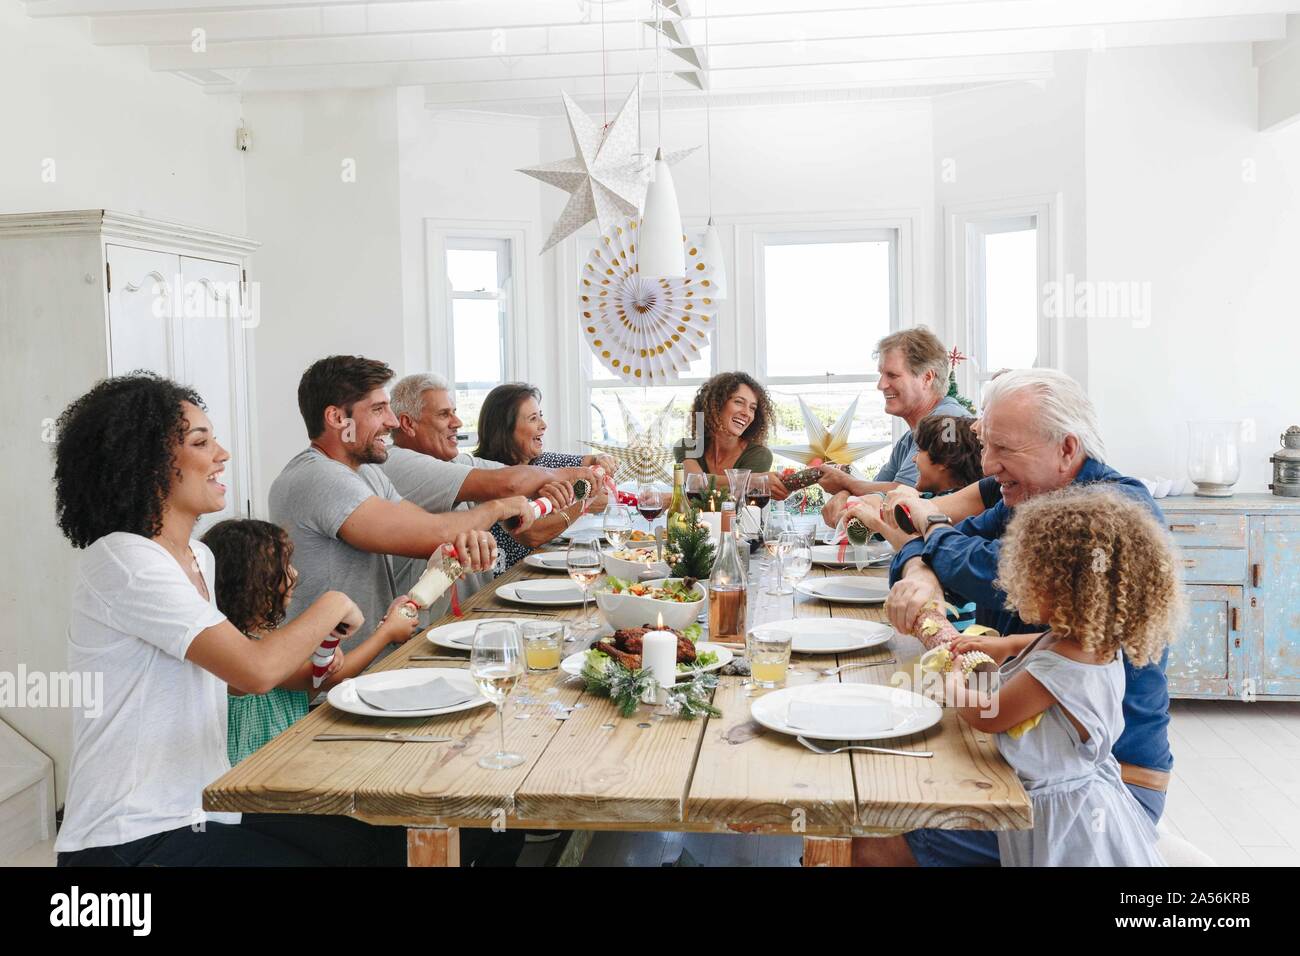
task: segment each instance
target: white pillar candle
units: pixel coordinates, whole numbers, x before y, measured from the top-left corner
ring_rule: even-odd
[[[720,537],[721,531],[721,512],[700,512],[699,517],[700,520],[708,529],[710,539],[716,539]]]
[[[642,639],[642,666],[650,671],[660,686],[660,691],[657,697],[659,703],[665,699],[666,689],[673,687],[676,677],[677,636],[671,632],[663,630],[646,631]],[[658,625],[662,628],[662,615]]]

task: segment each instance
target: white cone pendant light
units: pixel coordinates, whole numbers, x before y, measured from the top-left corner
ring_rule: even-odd
[[[641,227],[639,231],[637,254],[640,274],[644,277],[685,277],[684,235],[679,206],[670,170],[661,147],[656,154],[653,171],[653,178],[647,189]]]
[[[711,270],[712,290],[712,298],[719,300],[726,299],[728,291],[723,250],[719,232],[711,215],[703,239],[703,254],[704,260],[709,266]]]

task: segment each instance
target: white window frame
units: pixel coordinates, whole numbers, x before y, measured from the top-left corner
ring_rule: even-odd
[[[525,251],[528,224],[472,221],[426,220],[426,267],[429,341],[428,368],[445,376],[456,387],[462,385],[456,379],[454,364],[454,326],[451,307],[453,298],[479,298],[496,299],[502,303],[498,318],[502,323],[502,381],[510,381],[521,375],[518,358],[527,353],[528,304]],[[446,254],[449,248],[498,248],[504,242],[508,250],[509,276],[499,293],[453,293],[447,270]],[[488,383],[463,383],[470,387],[482,387]]]
[[[1029,227],[1030,222],[1036,230],[1037,258],[1037,343],[1034,367],[1061,368],[1062,335],[1057,322],[1043,309],[1045,283],[1062,280],[1061,196],[1057,195],[986,201],[946,207],[946,258],[950,264],[947,297],[950,327],[953,331],[953,345],[970,358],[958,370],[959,387],[965,395],[978,396],[997,370],[989,367],[985,353],[987,318],[985,314],[983,236]]]

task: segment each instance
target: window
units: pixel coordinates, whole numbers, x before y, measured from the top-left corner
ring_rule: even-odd
[[[1039,363],[1041,345],[1039,331],[1039,239],[1036,215],[978,220],[966,223],[970,317],[970,351],[977,383],[985,382],[1000,369],[1031,367]]]
[[[476,444],[478,413],[487,394],[507,378],[511,366],[508,339],[513,318],[513,252],[511,239],[468,235],[448,235],[443,241],[443,288],[446,298],[443,308],[446,317],[447,353],[450,358],[450,379],[456,390],[456,412],[464,422],[467,435],[461,444]]]
[[[761,379],[767,383],[777,419],[771,445],[802,445],[807,441],[799,398],[829,429],[857,398],[849,440],[893,442],[893,426],[874,383],[878,380],[873,344],[897,328],[897,233],[896,229],[762,234],[755,235],[755,341]],[[889,456],[885,446],[858,462],[869,475]]]

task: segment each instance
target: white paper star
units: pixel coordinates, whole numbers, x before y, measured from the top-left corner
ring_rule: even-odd
[[[611,455],[618,463],[616,481],[635,480],[639,483],[656,482],[672,483],[671,468],[674,455],[664,435],[675,399],[671,399],[657,414],[648,428],[642,429],[636,418],[624,403],[620,396],[615,395],[624,419],[627,442],[621,445],[605,442],[587,441],[583,442],[599,452]]]
[[[881,441],[850,443],[848,439],[858,399],[854,400],[829,431],[812,412],[800,396],[799,401],[809,443],[802,446],[771,446],[773,451],[807,464],[818,459],[826,463],[849,464],[890,443]]]
[[[633,88],[613,121],[603,127],[581,109],[566,92],[562,92],[575,152],[572,158],[517,170],[563,190],[572,194],[541,251],[546,251],[593,219],[597,218],[602,232],[621,219],[639,215],[654,162],[637,154],[639,103],[639,81]],[[699,147],[666,153],[666,160],[671,166]]]

